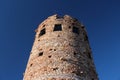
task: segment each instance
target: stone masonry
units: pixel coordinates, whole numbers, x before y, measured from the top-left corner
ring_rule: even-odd
[[[35,41],[34,42],[29,59],[24,76],[24,79],[22,80],[99,80],[96,72],[92,56],[91,48],[90,48],[88,39],[87,34],[85,28],[78,20],[67,15],[61,17],[57,15],[54,15],[49,17],[41,23],[35,31],[36,31]]]

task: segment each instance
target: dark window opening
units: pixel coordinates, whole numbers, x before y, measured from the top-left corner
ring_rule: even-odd
[[[39,35],[40,36],[44,35],[46,32],[45,28],[43,29],[42,29]]]
[[[88,57],[91,59],[93,58],[91,57],[90,53],[88,53]]]
[[[62,27],[61,24],[55,24],[54,30],[52,31],[62,31]]]
[[[71,30],[75,33],[79,34],[79,29],[77,27],[73,27],[73,30]]]
[[[44,55],[43,54],[43,52],[41,52],[37,55],[40,56]]]

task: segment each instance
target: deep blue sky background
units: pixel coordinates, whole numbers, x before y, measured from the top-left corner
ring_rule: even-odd
[[[57,13],[57,14],[61,15],[68,14],[76,18],[85,25],[88,33],[89,39],[93,54],[96,67],[100,80],[120,80],[120,1],[118,0],[0,0],[0,80],[22,80],[23,76],[23,73],[25,70],[29,55],[34,39],[35,32],[34,31],[37,27],[39,23],[40,23],[49,16],[50,16]]]

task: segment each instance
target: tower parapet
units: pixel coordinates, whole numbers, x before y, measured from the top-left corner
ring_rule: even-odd
[[[62,16],[64,17],[59,17],[58,15],[54,15],[49,17],[40,24],[36,30],[35,40],[32,48],[28,63],[26,69],[24,77],[24,80],[98,80],[98,79],[93,61],[92,54],[89,44],[87,34],[85,28],[77,19],[73,18],[68,15]]]

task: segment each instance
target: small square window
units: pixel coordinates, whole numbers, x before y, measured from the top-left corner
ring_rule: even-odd
[[[54,31],[62,31],[62,27],[61,24],[55,24],[53,32]]]
[[[75,27],[74,26],[72,31],[75,33],[79,34],[79,28]]]
[[[42,29],[39,35],[40,36],[44,35],[46,32],[45,28],[43,29]]]
[[[43,54],[43,52],[41,52],[37,55],[40,56],[44,55]]]

